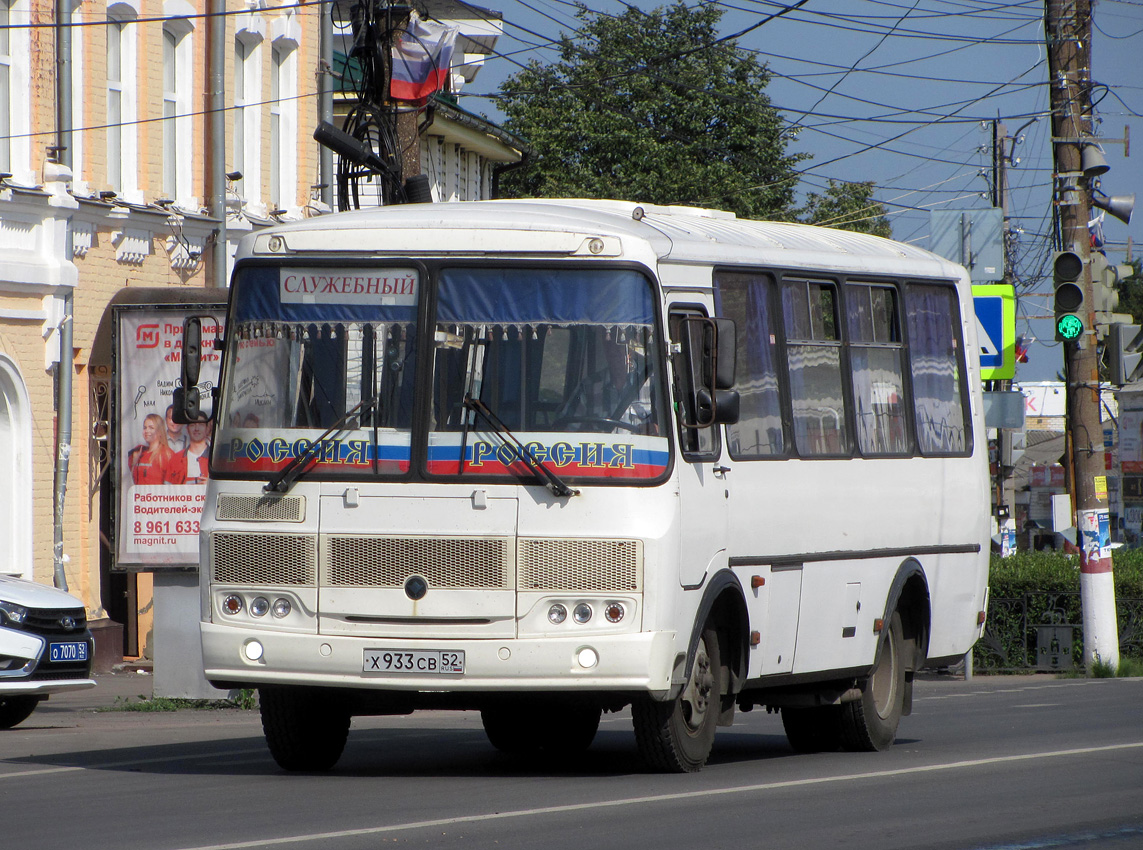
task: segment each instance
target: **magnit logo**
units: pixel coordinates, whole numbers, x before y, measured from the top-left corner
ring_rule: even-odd
[[[148,325],[140,325],[136,331],[136,348],[158,348],[160,341],[160,324],[150,324]]]

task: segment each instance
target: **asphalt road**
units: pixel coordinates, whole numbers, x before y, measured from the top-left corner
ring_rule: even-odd
[[[647,773],[639,762],[627,713],[605,716],[593,748],[582,758],[520,764],[488,745],[476,714],[425,712],[402,718],[355,718],[344,757],[328,775],[281,773],[264,747],[257,711],[230,710],[159,712],[96,711],[150,692],[149,680],[125,674],[104,678],[94,691],[54,698],[22,725],[0,733],[0,847],[25,850],[70,848],[132,850],[220,850],[224,848],[328,848],[338,850],[406,845],[446,848],[760,848],[928,849],[1143,848],[1143,679],[1092,680],[1027,677],[927,678],[917,684],[913,715],[903,720],[896,745],[886,753],[797,755],[787,746],[778,716],[759,711],[739,715],[733,728],[720,729],[709,766],[698,775],[670,776]]]

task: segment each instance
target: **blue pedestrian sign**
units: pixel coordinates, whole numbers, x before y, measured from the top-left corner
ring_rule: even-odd
[[[979,349],[979,358],[982,380],[1000,380],[1015,378],[1015,288],[1008,284],[984,284],[972,286],[976,318]]]

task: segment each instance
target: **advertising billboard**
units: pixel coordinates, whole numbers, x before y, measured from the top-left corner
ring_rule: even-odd
[[[218,317],[204,322],[204,351],[199,387],[204,399],[204,410],[210,410],[210,389],[217,384],[220,355],[209,342],[220,335],[224,306],[198,305],[192,306],[120,307],[115,312],[116,338],[114,372],[116,402],[112,421],[115,451],[113,477],[117,496],[114,550],[117,567],[133,568],[198,566],[199,560],[199,525],[209,472],[208,463],[212,423],[176,424],[172,418],[173,391],[181,382],[182,326],[184,319],[193,315]]]

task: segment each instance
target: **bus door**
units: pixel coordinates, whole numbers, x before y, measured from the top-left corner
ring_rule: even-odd
[[[675,305],[671,308],[668,320],[671,346],[672,380],[681,462],[676,465],[680,492],[678,510],[680,530],[679,558],[680,582],[683,587],[697,588],[704,583],[708,575],[727,563],[728,519],[731,483],[728,466],[722,464],[722,444],[719,425],[698,428],[686,427],[685,420],[695,421],[693,412],[686,409],[693,396],[693,377],[701,373],[698,355],[700,348],[695,325],[684,322],[687,317],[707,316],[705,308],[693,304]]]

